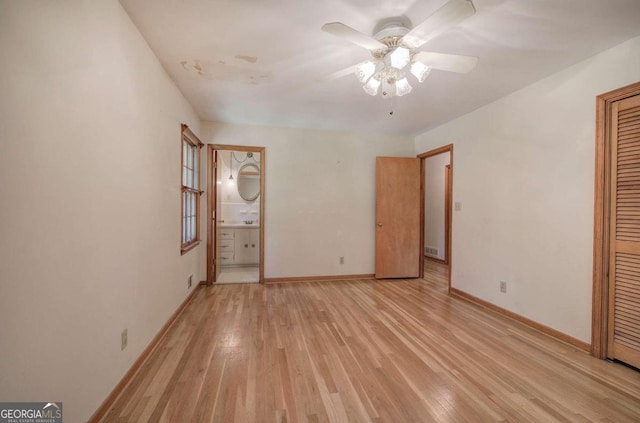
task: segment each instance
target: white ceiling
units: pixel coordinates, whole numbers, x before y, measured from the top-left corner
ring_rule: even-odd
[[[286,127],[383,132],[407,135],[415,135],[453,119],[531,83],[640,34],[640,0],[473,0],[478,13],[425,45],[420,50],[476,56],[480,62],[471,73],[464,75],[434,71],[422,85],[412,80],[414,91],[396,101],[392,117],[390,100],[368,96],[353,75],[328,82],[318,82],[318,78],[370,58],[368,51],[321,31],[323,23],[339,21],[370,35],[378,21],[393,16],[406,15],[415,26],[444,4],[445,0],[120,0],[124,7],[179,88],[203,119],[221,122]],[[199,62],[204,76],[192,69]]]

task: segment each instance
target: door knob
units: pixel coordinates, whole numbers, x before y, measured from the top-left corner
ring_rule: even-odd
[[[378,227],[382,227],[384,225],[380,222],[378,222],[377,225]]]

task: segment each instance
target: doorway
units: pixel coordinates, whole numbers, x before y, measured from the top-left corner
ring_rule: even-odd
[[[451,284],[451,247],[452,197],[453,159],[453,145],[452,144],[417,155],[421,160],[422,196],[421,250],[424,257],[424,268],[423,277],[432,280],[442,280],[442,275],[446,275],[447,289],[450,290]]]
[[[596,167],[594,225],[594,258],[592,336],[592,353],[595,357],[616,359],[640,369],[640,258],[640,82],[597,96]]]
[[[207,214],[208,220],[207,231],[207,283],[262,283],[264,279],[264,258],[265,160],[265,147],[215,145],[208,146],[208,188]]]

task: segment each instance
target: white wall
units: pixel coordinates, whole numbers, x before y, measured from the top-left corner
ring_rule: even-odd
[[[450,153],[446,152],[425,159],[425,223],[424,227],[425,235],[425,247],[438,248],[438,255],[429,254],[429,256],[444,260],[445,256],[445,168],[450,163]]]
[[[187,123],[198,134],[199,119],[168,77],[118,1],[7,1],[0,2],[0,194],[0,319],[3,323],[0,335],[0,400],[5,401],[63,401],[65,422],[83,422],[92,415],[188,293],[185,278],[193,272],[196,282],[204,278],[202,246],[180,257],[180,122]],[[129,332],[129,347],[120,352],[120,332],[126,327]]]
[[[202,128],[203,142],[215,144],[265,146],[266,193],[262,198],[265,203],[265,278],[307,276],[365,274],[374,273],[375,219],[375,156],[413,156],[413,140],[407,137],[394,137],[377,134],[367,134],[246,126],[204,122]],[[339,265],[339,256],[345,256],[345,264]]]
[[[416,153],[454,142],[453,198],[461,204],[461,210],[453,213],[452,286],[586,342],[590,342],[595,138],[595,96],[640,80],[640,38],[635,38],[462,117],[416,137]],[[508,281],[508,293],[499,292],[499,280]]]

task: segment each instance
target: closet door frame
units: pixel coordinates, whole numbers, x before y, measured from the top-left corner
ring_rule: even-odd
[[[609,257],[610,225],[611,174],[611,154],[612,148],[611,132],[612,108],[614,103],[640,94],[640,82],[632,84],[600,95],[596,97],[596,139],[594,225],[593,295],[592,310],[592,331],[591,354],[596,357],[604,359],[609,355],[607,349],[609,324]]]

